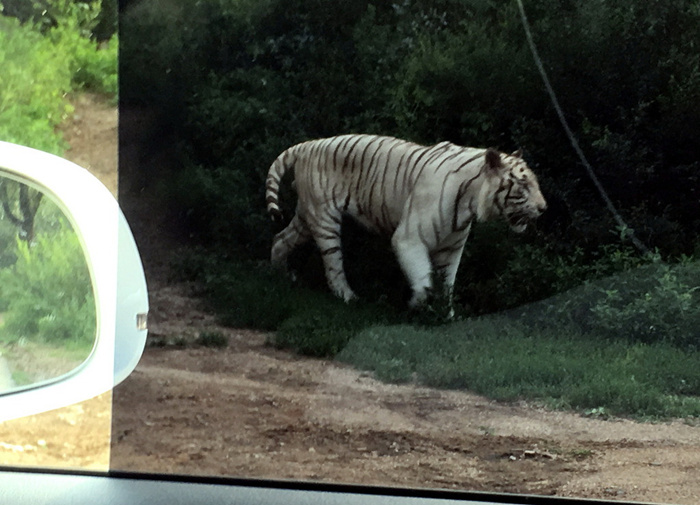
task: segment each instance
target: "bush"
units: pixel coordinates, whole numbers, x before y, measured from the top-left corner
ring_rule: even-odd
[[[61,155],[66,146],[55,128],[73,111],[64,97],[71,89],[71,72],[56,56],[55,48],[51,42],[29,26],[22,26],[16,19],[0,17],[0,62],[4,70],[0,74],[0,139],[28,146]]]
[[[195,343],[204,347],[223,348],[227,347],[229,343],[228,337],[222,333],[217,331],[204,331],[196,338]]]
[[[112,94],[117,93],[117,61],[118,43],[115,37],[106,49],[98,50],[96,42],[90,39],[90,31],[99,13],[99,3],[91,4],[76,3],[71,0],[57,0],[35,21],[28,20],[22,25],[18,19],[0,16],[0,62],[3,68],[0,78],[0,139],[61,155],[67,147],[56,127],[72,114],[72,108],[66,99],[68,92],[84,89]]]
[[[14,265],[0,271],[0,299],[7,301],[4,325],[0,329],[4,341],[15,341],[22,338],[49,343],[67,343],[76,347],[88,347],[93,344],[96,333],[96,311],[91,280],[79,238],[66,223],[63,230],[53,234],[41,234],[31,245],[17,239],[17,260]]]
[[[90,3],[75,2],[71,0],[52,0],[50,7],[43,16],[49,16],[53,26],[45,33],[54,46],[54,50],[65,58],[63,64],[67,64],[72,79],[72,90],[83,89],[105,93],[115,96],[118,91],[117,73],[118,69],[118,41],[116,36],[100,45],[92,38],[93,30],[99,21],[101,12],[101,1]]]
[[[621,338],[645,343],[664,342],[686,349],[699,349],[700,345],[700,285],[690,286],[680,279],[676,269],[664,264],[656,265],[652,276],[647,276],[645,282],[630,286],[619,285],[603,290],[604,296],[591,307],[592,317],[591,324],[600,329],[602,333],[610,338]],[[700,270],[694,264],[692,268],[695,273],[695,284],[700,280]]]

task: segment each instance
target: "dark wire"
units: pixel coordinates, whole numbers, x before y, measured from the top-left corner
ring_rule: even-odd
[[[607,207],[614,217],[621,231],[622,238],[629,238],[635,246],[645,255],[649,253],[649,250],[636,236],[633,229],[629,227],[616,209],[586,158],[566,120],[555,93],[551,85],[535,44],[523,5],[522,0],[517,0],[518,5],[529,46],[536,64],[561,123],[575,151],[579,157],[592,181],[599,192]]]

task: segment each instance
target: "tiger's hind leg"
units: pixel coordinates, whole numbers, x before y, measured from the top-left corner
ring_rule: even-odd
[[[279,233],[274,237],[271,252],[271,263],[275,266],[286,269],[287,265],[287,258],[292,251],[299,246],[305,243],[311,238],[311,234],[307,226],[297,213],[286,228]]]
[[[356,299],[357,297],[349,285],[346,278],[343,265],[343,258],[341,244],[341,231],[342,217],[340,211],[335,209],[328,209],[328,211],[322,214],[313,228],[312,234],[321,254],[324,266],[325,273],[328,285],[332,292],[346,302]]]

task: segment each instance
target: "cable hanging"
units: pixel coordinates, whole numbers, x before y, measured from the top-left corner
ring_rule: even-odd
[[[629,238],[635,246],[644,254],[648,254],[650,251],[635,235],[633,229],[628,226],[617,210],[598,179],[590,164],[587,160],[567,122],[538,53],[524,8],[522,0],[517,0],[523,26],[525,31],[529,46],[536,64],[560,121],[574,149],[584,166],[587,172],[622,232],[623,238]]]

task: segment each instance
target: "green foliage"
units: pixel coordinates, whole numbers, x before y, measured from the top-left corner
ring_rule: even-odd
[[[16,248],[17,229],[9,220],[4,218],[1,209],[0,211],[0,270],[12,265],[17,261]],[[4,302],[0,302],[0,311],[4,310]]]
[[[696,294],[700,288],[700,270],[696,264],[673,268],[668,265],[660,264],[655,266],[653,274],[646,276],[644,282],[615,285],[613,288],[603,290],[604,297],[595,303],[591,308],[593,318],[591,323],[601,330],[601,333],[611,338],[621,338],[648,343],[659,342],[667,342],[678,347],[698,350],[700,346],[700,294]],[[680,278],[678,273],[679,269],[690,270],[693,281],[692,287]],[[685,272],[687,278],[689,272]]]
[[[42,15],[42,19],[48,19],[52,27],[46,31],[46,36],[52,41],[55,51],[62,55],[72,77],[72,89],[85,89],[116,95],[118,91],[117,74],[118,41],[116,37],[100,46],[92,39],[93,30],[99,21],[102,10],[102,1],[89,3],[75,2],[71,0],[52,0],[49,8]]]
[[[22,338],[51,343],[66,342],[77,347],[92,346],[96,332],[96,311],[90,276],[78,237],[66,223],[60,232],[39,235],[31,245],[17,239],[17,260],[15,264],[0,271],[0,299],[5,300],[7,307],[1,332],[4,341],[15,341]]]
[[[26,145],[60,155],[66,146],[54,129],[71,113],[71,106],[65,101],[64,96],[71,88],[71,75],[68,67],[58,63],[54,45],[38,32],[12,18],[0,17],[0,60],[3,70],[0,74],[0,139],[11,142]]]
[[[396,315],[391,308],[381,304],[344,303],[325,290],[312,290],[302,285],[295,285],[284,272],[261,263],[241,263],[221,255],[194,250],[184,250],[177,253],[175,268],[184,279],[197,281],[222,323],[235,327],[251,327],[266,330],[277,330],[272,342],[275,346],[293,349],[301,353],[316,356],[332,356],[339,352],[356,332],[371,324],[387,323],[395,320]]]
[[[474,237],[467,244],[455,295],[471,314],[482,314],[541,299],[636,261],[612,230],[616,225],[586,178],[554,114],[525,43],[516,4],[458,0],[382,2],[367,0],[344,0],[330,5],[321,1],[162,0],[136,3],[122,18],[123,102],[145,104],[161,113],[162,122],[178,136],[180,166],[157,185],[187,233],[253,261],[267,258],[274,229],[266,215],[263,189],[266,172],[278,153],[291,145],[310,138],[350,132],[385,133],[423,142],[447,140],[466,145],[490,145],[505,150],[524,147],[527,161],[538,174],[550,207],[535,232],[518,239],[504,229],[475,226]],[[527,4],[536,42],[569,121],[612,198],[636,232],[666,259],[692,253],[696,245],[700,211],[696,194],[700,144],[687,125],[700,122],[698,105],[700,14],[694,2],[669,0],[645,4],[630,0],[567,3],[539,0]],[[391,254],[380,254],[377,268],[374,257],[356,262],[353,287],[359,292],[375,292],[371,284],[395,285],[395,281],[374,274],[396,268]],[[295,200],[285,180],[282,202],[291,213]],[[140,174],[146,183],[157,178]]]
[[[551,298],[515,309],[511,313],[513,317],[536,330],[553,325],[572,326],[585,333],[591,333],[601,338],[647,343],[663,342],[675,347],[692,351],[697,350],[700,339],[697,329],[699,312],[696,308],[698,299],[697,289],[699,274],[697,262],[686,262],[675,265],[653,262],[595,281],[591,281]]]
[[[66,50],[72,52],[74,59],[71,67],[73,76],[72,80],[74,89],[86,90],[106,94],[116,98],[119,90],[118,83],[118,60],[119,46],[118,39],[115,37],[98,47],[90,40],[83,38],[78,38],[73,35],[70,43],[66,42],[68,46]]]
[[[105,49],[98,49],[97,43],[91,39],[91,29],[95,24],[100,11],[100,2],[86,3],[77,3],[70,0],[55,0],[46,7],[38,10],[34,19],[27,13],[24,24],[12,17],[0,16],[0,63],[4,71],[0,74],[0,140],[21,144],[61,155],[66,147],[56,127],[72,114],[72,108],[66,99],[68,92],[84,89],[115,95],[117,91],[117,61],[118,45],[116,37],[108,43]]]
[[[222,333],[218,331],[205,331],[200,334],[197,338],[195,342],[199,345],[206,347],[223,348],[228,347],[229,340],[227,336]]]

